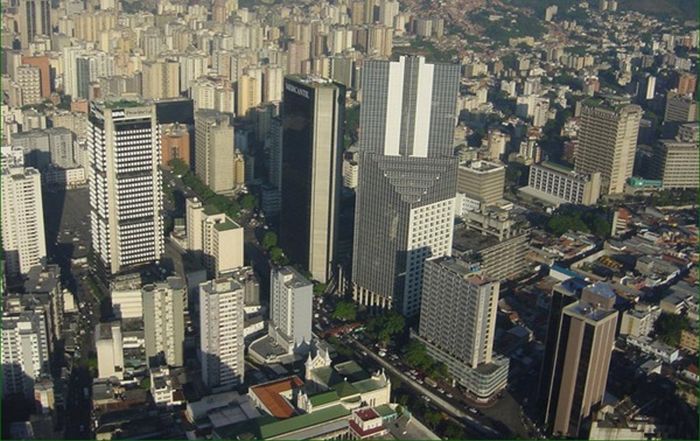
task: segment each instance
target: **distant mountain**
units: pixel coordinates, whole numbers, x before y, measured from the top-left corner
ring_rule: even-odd
[[[697,20],[700,10],[700,3],[696,0],[619,0],[620,9],[632,10],[651,15],[660,14],[667,15],[679,18],[685,18],[689,20]]]

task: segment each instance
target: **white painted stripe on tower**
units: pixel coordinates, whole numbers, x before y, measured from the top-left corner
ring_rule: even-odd
[[[390,62],[387,89],[387,106],[384,145],[384,155],[389,156],[399,156],[400,135],[402,111],[403,90],[404,80],[404,59],[402,56],[398,62]]]
[[[427,157],[428,151],[428,143],[430,126],[433,79],[434,69],[434,65],[425,63],[422,57],[419,62],[419,69],[417,85],[415,118],[414,131],[414,143],[411,156],[416,157]]]

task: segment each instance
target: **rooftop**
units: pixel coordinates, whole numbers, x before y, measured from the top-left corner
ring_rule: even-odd
[[[283,379],[270,382],[251,387],[249,393],[254,393],[267,409],[271,415],[277,418],[289,418],[295,414],[295,410],[284,397],[283,398],[280,394],[302,386],[303,382],[298,376],[292,376]]]
[[[214,225],[214,228],[218,231],[225,231],[240,228],[240,226],[234,222],[229,218],[225,218],[227,219],[223,222],[218,223]]]
[[[323,424],[342,417],[348,416],[350,413],[343,405],[337,405],[314,412],[266,424],[260,427],[260,434],[262,438],[266,439],[283,434],[292,432],[313,426]]]

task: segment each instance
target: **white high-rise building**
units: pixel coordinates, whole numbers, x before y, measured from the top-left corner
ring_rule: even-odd
[[[88,169],[90,197],[92,245],[98,261],[106,273],[114,274],[128,268],[159,260],[164,250],[162,183],[160,167],[161,159],[160,139],[154,106],[114,107],[109,104],[92,102],[90,106],[88,128],[89,165]]]
[[[35,311],[25,311],[15,314],[5,314],[2,318],[2,370],[3,396],[10,394],[22,394],[28,397],[33,396],[34,382],[42,376],[49,374],[49,350],[46,323],[43,308]]]
[[[45,237],[40,174],[35,168],[7,167],[2,169],[1,188],[2,220],[2,238],[7,275],[14,276],[27,273],[31,267],[40,263],[41,259],[46,258],[46,242]]]
[[[95,344],[97,353],[98,369],[98,378],[108,378],[115,377],[123,380],[124,368],[123,341],[121,329],[121,325],[119,321],[111,321],[113,322],[99,323],[95,329]]]
[[[244,287],[231,277],[208,281],[200,284],[199,300],[200,304],[200,356],[202,380],[212,391],[220,391],[230,389],[238,385],[243,381],[244,371]]]
[[[146,285],[141,289],[144,315],[144,333],[146,357],[150,366],[158,366],[164,363],[171,366],[183,366],[184,336],[184,308],[187,302],[187,289],[183,280],[178,277],[168,277],[165,282]]]
[[[290,352],[311,342],[312,334],[312,314],[313,284],[290,266],[272,269],[270,278],[271,306],[271,314],[270,333],[280,346],[285,347]]]

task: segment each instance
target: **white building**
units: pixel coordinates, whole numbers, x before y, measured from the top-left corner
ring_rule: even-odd
[[[90,195],[92,244],[98,262],[106,273],[117,273],[127,268],[159,260],[164,250],[164,227],[161,213],[163,209],[162,180],[160,168],[161,156],[155,110],[153,106],[115,107],[109,104],[91,102],[89,112],[88,145],[90,156],[88,175]]]
[[[46,256],[46,247],[40,174],[35,168],[12,167],[2,169],[1,183],[2,227],[2,238],[4,253],[6,274],[12,276],[27,273],[31,267],[40,263]]]
[[[281,346],[291,352],[295,349],[310,344],[312,336],[312,318],[313,284],[290,266],[272,269],[270,278],[271,306],[271,313],[270,334],[277,342]]]
[[[45,318],[43,309],[36,311],[26,311],[16,314],[5,314],[2,318],[2,372],[3,396],[10,394],[22,394],[28,397],[33,396],[35,380],[49,373],[49,348]]]
[[[212,280],[200,284],[199,300],[200,304],[200,344],[199,353],[203,383],[215,392],[233,388],[243,382],[244,368],[244,288],[231,277]]]
[[[95,329],[95,344],[97,352],[98,370],[98,378],[106,378],[116,377],[123,380],[124,369],[123,342],[121,330],[121,326],[119,321],[111,321],[113,322],[102,323],[98,324]]]
[[[521,192],[529,196],[557,206],[563,203],[567,203],[583,205],[592,205],[596,203],[600,195],[601,185],[601,176],[599,172],[589,173],[578,173],[563,166],[545,161],[540,164],[534,164],[530,166],[528,186],[521,188]]]
[[[143,306],[145,350],[147,359],[150,366],[157,365],[164,363],[171,366],[183,366],[184,339],[184,311],[187,300],[187,289],[183,280],[178,277],[168,277],[166,281],[153,284],[146,285],[141,289]]]

